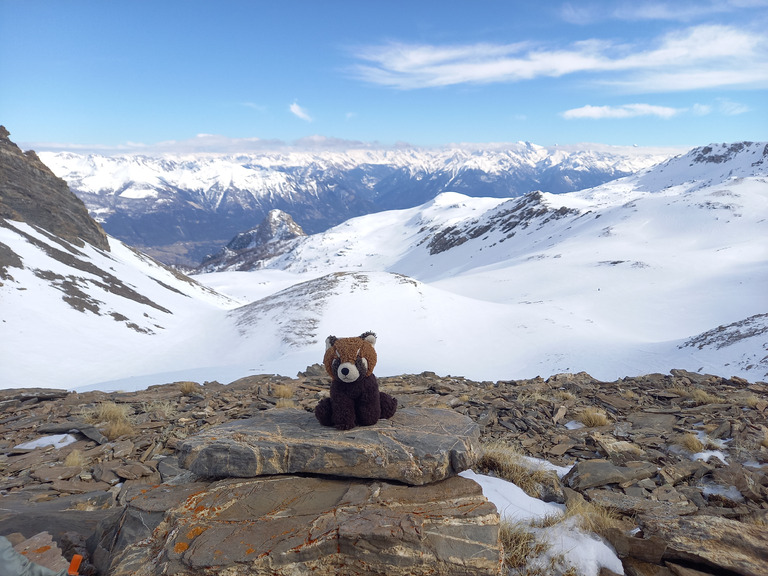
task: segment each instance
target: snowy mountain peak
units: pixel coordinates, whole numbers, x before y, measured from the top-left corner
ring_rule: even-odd
[[[209,272],[216,270],[234,270],[253,269],[261,266],[263,260],[276,257],[290,249],[292,240],[306,236],[302,228],[294,221],[290,215],[278,209],[270,211],[259,225],[247,231],[238,234],[218,253],[205,259],[197,271]]]
[[[753,168],[759,166],[765,169],[768,158],[768,143],[742,142],[730,144],[712,144],[707,146],[696,148],[689,152],[686,156],[692,157],[694,163],[712,163],[721,164],[727,162],[731,162],[740,157]]]
[[[230,250],[237,251],[254,248],[260,246],[273,242],[283,241],[306,235],[302,228],[297,224],[289,214],[278,209],[275,209],[270,211],[261,223],[257,226],[245,232],[238,234],[227,246]]]
[[[734,178],[763,177],[768,174],[768,142],[740,142],[732,144],[716,144],[695,148],[683,155],[672,158],[656,166],[647,169],[635,177],[640,190],[663,190],[675,186],[686,186],[696,188],[724,183]],[[634,182],[633,177],[629,177],[628,182]]]

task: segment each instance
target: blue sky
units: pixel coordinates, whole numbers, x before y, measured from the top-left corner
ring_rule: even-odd
[[[332,143],[340,140],[437,146],[459,142],[510,142],[522,140],[544,145],[590,142],[623,145],[689,146],[741,140],[768,140],[768,0],[585,1],[466,1],[332,0],[322,1],[167,0],[0,0],[0,120],[19,144],[40,149],[56,148],[133,150],[162,144],[170,148],[200,141],[256,147],[299,142]]]

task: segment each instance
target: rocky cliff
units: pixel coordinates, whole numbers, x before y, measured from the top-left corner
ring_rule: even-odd
[[[65,181],[55,176],[51,170],[31,150],[24,153],[9,139],[10,134],[4,126],[0,126],[0,218],[28,222],[52,234],[79,246],[86,242],[105,251],[110,251],[106,235],[101,226],[90,217],[84,204],[69,188]]]

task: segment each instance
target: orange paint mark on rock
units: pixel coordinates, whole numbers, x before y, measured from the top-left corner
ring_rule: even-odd
[[[177,542],[174,547],[174,551],[179,554],[180,554],[187,550],[189,546],[188,545],[187,543],[183,542]]]
[[[34,550],[35,553],[40,554],[41,554],[51,549],[51,546],[46,545]]]

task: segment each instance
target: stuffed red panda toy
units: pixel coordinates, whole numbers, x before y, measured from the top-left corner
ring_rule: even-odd
[[[378,383],[373,371],[377,361],[377,355],[375,350],[376,336],[373,332],[366,332],[358,337],[338,338],[330,335],[326,340],[326,349],[324,357],[324,366],[332,381],[329,398],[322,399],[315,408],[315,415],[320,423],[325,426],[333,426],[340,430],[348,430],[358,426],[369,426],[374,424],[381,418],[387,419],[393,416],[397,407],[397,400],[390,395],[379,391]]]

